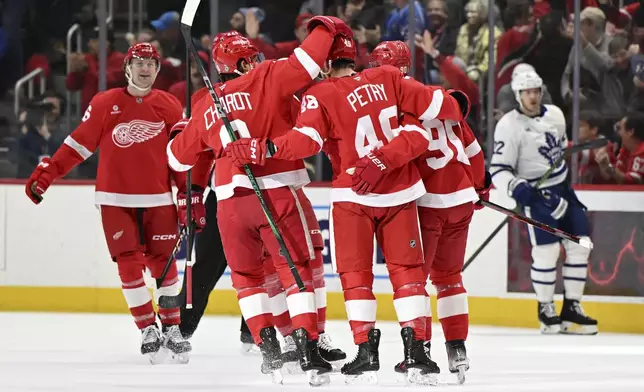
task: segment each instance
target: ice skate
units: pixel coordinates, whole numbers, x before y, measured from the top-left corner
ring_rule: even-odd
[[[554,302],[550,302],[548,303],[538,303],[538,317],[540,324],[540,329],[542,334],[555,334],[560,332],[561,328],[561,318],[557,315]]]
[[[264,374],[271,374],[273,383],[283,384],[283,378],[281,370],[283,366],[282,355],[279,342],[276,336],[275,328],[271,327],[267,327],[260,330],[260,337],[263,341],[259,346],[263,359],[261,366],[261,372]]]
[[[333,346],[331,340],[330,336],[326,333],[319,334],[318,345],[319,351],[322,358],[328,362],[334,362],[341,361],[346,359],[346,353],[340,349]]]
[[[309,340],[307,331],[303,328],[298,328],[292,335],[294,341],[299,355],[299,363],[302,371],[306,372],[310,386],[319,386],[329,384],[330,380],[328,373],[333,370],[332,365],[322,358],[319,348],[319,342],[315,340]]]
[[[596,320],[586,315],[579,301],[575,300],[564,299],[563,307],[560,318],[561,318],[561,333],[566,334],[593,335],[598,333],[598,324]]]
[[[151,363],[156,364],[162,363],[165,359],[165,350],[162,350],[163,338],[156,324],[153,324],[141,330],[142,335],[141,348],[141,353],[148,356]]]
[[[440,373],[440,369],[435,362],[430,359],[430,343],[415,339],[414,332],[411,327],[406,327],[401,329],[401,336],[403,341],[404,353],[404,358],[402,367],[404,367],[406,377],[405,378],[406,382],[412,385],[438,385],[437,374]],[[399,369],[394,370],[400,373]]]
[[[467,357],[464,340],[453,340],[445,343],[447,351],[449,371],[457,374],[458,383],[462,385],[465,381],[465,373],[469,368],[469,360]]]
[[[185,364],[189,363],[189,354],[192,350],[191,343],[183,337],[178,325],[163,326],[163,332],[164,338],[163,347],[168,349],[171,355],[172,361],[176,363]]]
[[[379,329],[371,329],[368,334],[368,341],[359,345],[356,355],[351,361],[342,366],[341,373],[345,375],[345,383],[352,384],[360,381],[369,384],[378,384],[377,373],[380,367],[378,350],[381,333]]]
[[[247,355],[261,355],[260,349],[256,345],[250,332],[242,331],[240,333],[240,341],[242,345],[241,350],[242,354]]]
[[[299,361],[299,356],[295,342],[291,335],[284,336],[284,343],[282,346],[282,355],[283,369],[289,374],[303,374]]]

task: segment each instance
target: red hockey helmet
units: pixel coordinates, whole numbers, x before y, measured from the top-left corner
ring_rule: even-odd
[[[352,37],[344,35],[337,35],[334,40],[327,60],[332,62],[341,59],[355,61],[357,55],[357,51],[355,43]]]
[[[238,68],[240,60],[243,60],[251,66],[259,62],[259,51],[247,38],[234,31],[218,34],[213,41],[212,52],[213,61],[219,73],[226,74],[235,73],[240,74]]]
[[[154,59],[157,63],[157,68],[160,63],[160,55],[157,50],[152,44],[148,43],[138,43],[131,46],[128,50],[124,59],[124,69],[129,64],[132,59]]]
[[[384,65],[389,65],[400,69],[404,74],[408,73],[411,68],[411,54],[410,50],[404,42],[400,41],[384,41],[377,45],[371,54],[369,61],[370,67],[376,67]]]

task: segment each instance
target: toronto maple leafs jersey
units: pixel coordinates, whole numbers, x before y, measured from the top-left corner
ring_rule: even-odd
[[[566,125],[563,113],[559,108],[553,105],[544,105],[540,116],[532,117],[527,116],[516,109],[504,115],[498,123],[495,131],[494,150],[490,167],[493,182],[496,188],[507,192],[510,181],[517,177],[527,180],[532,186],[536,186],[540,179],[561,157],[567,144]],[[568,169],[564,159],[557,166],[539,188],[547,188],[561,183],[565,181]]]

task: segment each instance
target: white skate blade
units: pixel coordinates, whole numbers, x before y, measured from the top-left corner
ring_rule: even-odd
[[[370,372],[365,372],[359,375],[345,375],[345,383],[349,385],[378,385],[378,379],[377,372],[373,371],[368,371]]]
[[[415,368],[409,368],[406,374],[406,381],[409,385],[426,386],[434,386],[438,385],[438,381],[437,374],[433,373],[427,374],[421,374],[421,369]]]
[[[150,353],[146,354],[151,364],[155,365],[162,364],[165,362],[169,354],[169,350],[165,347],[161,347],[158,351],[154,353]]]
[[[540,329],[541,333],[547,335],[552,334],[556,334],[560,333],[561,329],[561,324],[559,324],[547,325],[541,322],[540,325]]]
[[[283,383],[283,376],[281,370],[282,369],[276,369],[271,372],[271,378],[273,383],[282,385]]]
[[[594,335],[598,333],[598,329],[597,325],[582,325],[567,321],[562,321],[560,332],[561,334],[584,335]]]
[[[328,374],[329,373],[320,374],[319,375],[317,370],[310,370],[306,372],[309,384],[310,385],[314,387],[330,384],[330,378]]]
[[[283,367],[287,374],[292,375],[300,375],[304,374],[304,371],[302,370],[300,365],[298,361],[293,361],[291,362],[284,362]]]
[[[463,364],[458,366],[457,367],[457,373],[456,371],[457,382],[460,386],[461,385],[465,383],[465,373],[467,369],[467,365]]]
[[[168,363],[175,364],[188,364],[190,359],[190,355],[189,351],[184,353],[171,353],[170,357],[169,358]]]
[[[261,352],[258,347],[254,344],[250,343],[242,343],[242,346],[240,350],[243,355],[253,356],[260,355],[261,357]]]

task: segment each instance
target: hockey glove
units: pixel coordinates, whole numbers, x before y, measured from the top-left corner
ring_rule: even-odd
[[[488,170],[485,173],[485,187],[482,189],[478,189],[476,190],[480,200],[474,203],[474,209],[477,210],[484,208],[484,205],[480,201],[489,201],[489,195],[490,189],[492,185],[491,176]]]
[[[448,94],[452,96],[458,103],[462,113],[463,119],[466,119],[470,111],[471,104],[469,99],[465,93],[459,90],[453,90],[448,90]]]
[[[192,219],[195,224],[196,233],[200,231],[206,226],[206,214],[205,207],[203,203],[203,189],[197,186],[192,187],[191,197],[192,201],[191,210]],[[187,212],[187,195],[184,191],[177,194],[178,216],[180,225],[184,227],[188,225]]]
[[[371,192],[386,174],[388,169],[387,165],[385,163],[383,153],[376,149],[357,161],[355,167],[355,171],[349,172],[351,169],[347,170],[352,176],[352,190],[361,196]]]
[[[247,164],[254,164],[262,166],[265,164],[266,158],[271,156],[275,153],[275,148],[273,144],[270,140],[257,138],[242,138],[228,144],[225,149],[224,152],[232,161],[235,166],[241,167]]]
[[[513,198],[514,198],[517,203],[523,206],[528,206],[532,205],[535,201],[539,202],[540,196],[535,190],[525,179],[519,178],[515,178],[511,180],[508,186],[508,195]]]
[[[308,21],[307,27],[307,31],[309,35],[317,26],[321,25],[325,26],[328,31],[334,36],[343,35],[349,38],[353,38],[353,32],[349,26],[345,22],[340,19],[336,17],[330,16],[315,16]]]
[[[550,191],[551,190],[541,190],[541,195],[548,210],[550,215],[556,220],[563,218],[567,211],[568,205],[568,201],[557,194]]]
[[[50,158],[44,158],[37,166],[27,181],[25,189],[27,195],[34,204],[38,204],[43,200],[42,196],[53,182],[58,176],[56,169]]]

